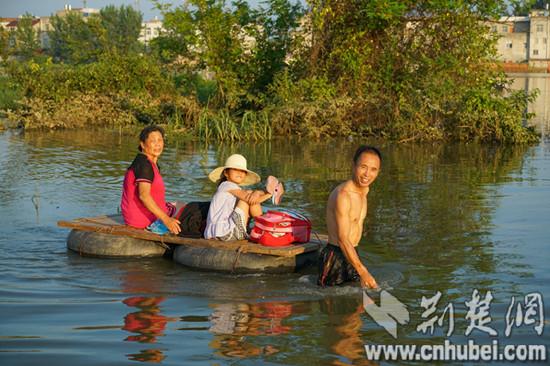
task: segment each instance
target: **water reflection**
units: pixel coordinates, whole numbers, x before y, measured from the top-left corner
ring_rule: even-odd
[[[133,334],[128,336],[124,339],[126,341],[144,343],[156,343],[158,337],[165,336],[164,331],[168,322],[178,320],[175,318],[170,318],[163,315],[160,311],[159,304],[166,299],[163,297],[151,297],[136,296],[127,298],[122,301],[125,305],[139,309],[139,311],[128,313],[124,319],[124,325],[122,329]],[[162,361],[165,357],[162,350],[157,348],[141,350],[139,354],[128,354],[127,357],[131,360],[157,363]]]
[[[0,235],[3,298],[0,302],[9,348],[17,352],[3,353],[7,364],[32,363],[20,354],[26,350],[41,350],[39,361],[62,365],[74,364],[73,359],[62,357],[105,348],[105,364],[117,363],[125,353],[132,360],[177,364],[183,360],[200,360],[206,363],[267,363],[307,365],[319,362],[325,364],[364,364],[363,343],[393,343],[397,342],[362,312],[359,295],[344,289],[321,290],[311,281],[300,281],[304,273],[275,276],[237,276],[191,270],[166,259],[103,259],[82,257],[65,251],[66,230],[55,227],[56,220],[117,212],[123,172],[135,154],[135,135],[82,131],[24,134],[0,134],[0,170],[1,222],[6,222]],[[457,303],[456,317],[464,319],[464,302],[476,288],[482,293],[491,290],[495,296],[493,318],[501,323],[512,294],[518,296],[535,290],[548,293],[547,249],[550,166],[550,152],[544,142],[537,147],[466,144],[395,145],[373,141],[332,141],[280,140],[257,144],[211,145],[171,138],[160,161],[166,179],[167,197],[188,200],[209,199],[216,187],[205,177],[208,171],[223,162],[230,153],[241,152],[261,175],[274,174],[287,182],[284,207],[297,209],[311,217],[316,231],[324,232],[324,213],[328,192],[350,174],[351,155],[360,142],[380,145],[384,156],[382,171],[369,196],[369,210],[365,231],[359,250],[377,279],[392,285],[391,293],[410,307],[411,325],[399,329],[399,342],[421,344],[439,342],[442,338],[420,334],[414,329],[421,320],[420,298],[442,291],[441,303]],[[170,325],[179,311],[168,314],[161,296],[170,297],[170,307],[189,310],[193,315],[176,320],[188,324],[174,332]],[[517,332],[517,343],[548,342],[548,337],[536,338]],[[123,306],[132,306],[124,320],[124,337],[120,331],[123,316],[116,312]],[[32,199],[38,188],[40,224],[36,225],[36,213]],[[113,306],[112,296],[131,297],[128,304]],[[70,345],[57,343],[57,339],[70,340]],[[32,335],[41,342],[19,337]]]
[[[279,336],[291,332],[291,326],[284,324],[284,320],[293,314],[293,305],[288,302],[263,302],[261,303],[234,303],[210,304],[214,309],[210,318],[211,325],[209,329],[214,335],[214,339],[209,345],[218,354],[229,357],[244,358],[253,357],[261,355],[271,355],[280,351],[272,344],[258,345],[248,337],[275,335]]]
[[[512,88],[516,90],[524,90],[528,92],[531,92],[538,88],[540,94],[534,103],[530,104],[528,108],[528,112],[536,114],[530,123],[544,136],[550,135],[550,75],[540,75],[528,74],[524,75],[520,74],[515,74],[510,76],[513,79]]]
[[[330,360],[330,364],[339,366],[348,365],[377,365],[365,359],[365,353],[364,349],[365,339],[362,338],[363,318],[365,315],[362,302],[356,298],[334,299],[336,298],[327,298],[320,302],[321,311],[327,315],[329,324],[334,327],[329,329],[335,333],[327,334],[325,338],[331,341],[330,348],[338,358]]]

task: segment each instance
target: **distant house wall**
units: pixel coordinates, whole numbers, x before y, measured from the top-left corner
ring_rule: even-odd
[[[50,17],[40,17],[39,29],[38,34],[40,41],[40,42],[42,49],[46,49],[50,47],[50,42],[49,33],[51,30]]]
[[[527,62],[529,55],[529,17],[503,17],[497,22],[493,22],[489,24],[491,31],[498,36],[496,47],[497,47],[497,60],[504,62],[511,62],[518,63]]]
[[[530,45],[529,64],[533,67],[550,67],[550,17],[547,11],[537,11],[531,13],[530,32],[531,35],[530,40]]]
[[[162,21],[155,18],[154,20],[142,22],[142,28],[138,40],[147,46],[151,40],[156,38],[160,35],[163,30],[164,32]]]
[[[497,43],[497,48],[498,60],[506,62],[514,62],[519,63],[528,61],[529,54],[529,39],[528,41],[529,36],[527,32],[515,33],[516,32],[507,34],[505,37],[498,38]]]
[[[65,5],[64,9],[56,12],[57,16],[61,17],[65,16],[70,13],[79,13],[83,16],[82,17],[86,19],[92,15],[101,13],[100,12],[100,10],[95,8],[72,8],[71,5]]]
[[[491,31],[498,36],[497,45],[497,59],[502,62],[523,63],[533,68],[542,68],[550,70],[550,13],[546,10],[536,10],[524,17],[503,17],[497,22],[488,23]]]

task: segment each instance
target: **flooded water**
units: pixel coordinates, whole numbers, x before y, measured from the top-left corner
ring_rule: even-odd
[[[384,159],[380,176],[371,188],[366,231],[358,250],[383,288],[407,307],[409,322],[398,325],[396,339],[364,311],[361,290],[351,286],[320,290],[315,284],[315,267],[284,275],[234,275],[191,270],[164,258],[144,259],[106,259],[82,257],[66,249],[67,230],[56,226],[56,221],[117,212],[123,173],[135,155],[136,137],[112,132],[61,132],[20,134],[12,131],[0,134],[0,364],[5,365],[126,365],[147,362],[168,365],[324,365],[379,364],[367,360],[364,345],[402,344],[437,345],[447,340],[464,345],[471,339],[480,344],[550,344],[549,332],[538,335],[540,323],[549,328],[543,314],[550,314],[549,238],[550,196],[550,145],[504,147],[467,144],[406,145],[380,144]],[[215,189],[205,175],[233,152],[244,153],[251,167],[263,177],[273,173],[287,183],[283,207],[294,208],[312,218],[315,231],[324,232],[324,210],[329,191],[350,175],[350,157],[360,141],[278,141],[232,145],[209,145],[170,138],[160,161],[169,197],[186,201],[208,199]],[[440,294],[434,313],[426,313],[422,298],[430,299]],[[474,314],[468,310],[477,297],[488,306]],[[408,364],[402,359],[381,364]],[[542,307],[528,301],[542,298]],[[378,294],[368,294],[377,303]],[[512,333],[506,337],[507,323]]]
[[[511,88],[518,90],[524,90],[530,92],[537,90],[538,94],[538,98],[528,107],[528,112],[535,113],[531,123],[534,124],[543,135],[550,135],[550,74],[511,74],[512,83]]]

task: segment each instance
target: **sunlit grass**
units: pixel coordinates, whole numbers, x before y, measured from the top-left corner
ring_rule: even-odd
[[[200,138],[208,141],[213,139],[223,141],[254,140],[254,141],[267,140],[271,139],[272,135],[272,128],[267,113],[261,112],[247,111],[240,118],[232,116],[230,112],[226,110],[212,111],[206,108],[200,114],[197,126],[197,131]]]

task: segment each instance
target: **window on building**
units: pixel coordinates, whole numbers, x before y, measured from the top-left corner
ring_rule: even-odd
[[[506,48],[511,49],[512,47],[512,43],[511,41],[507,41],[506,44]]]
[[[524,46],[524,48],[527,49],[528,47],[528,45],[525,41]]]
[[[536,27],[536,31],[539,32],[543,32],[544,30],[544,26],[542,24],[538,24]]]
[[[508,25],[503,25],[502,28],[502,32],[507,33],[508,31]]]
[[[547,38],[543,38],[543,44],[547,44]]]
[[[538,50],[533,50],[533,55],[538,55],[539,54]]]
[[[494,25],[491,27],[491,31],[496,33],[497,31],[497,27],[498,26]]]

